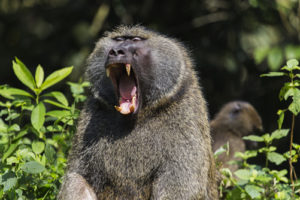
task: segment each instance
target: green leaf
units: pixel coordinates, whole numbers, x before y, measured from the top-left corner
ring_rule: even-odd
[[[38,65],[38,67],[36,69],[35,78],[37,87],[40,88],[41,84],[42,85],[44,78],[44,71],[42,67],[40,66],[42,65]]]
[[[244,169],[241,169],[237,170],[234,174],[239,178],[243,180],[249,180],[251,176],[251,174],[250,170]]]
[[[16,62],[13,61],[13,68],[14,72],[17,77],[21,82],[32,90],[34,91],[34,89],[36,86],[34,79],[31,73],[25,65],[17,58],[16,57]]]
[[[300,90],[296,88],[289,88],[284,95],[284,99],[287,100],[288,98],[288,97],[292,96],[292,97],[296,96],[300,96]]]
[[[16,143],[10,144],[10,145],[7,151],[3,154],[2,158],[2,162],[3,161],[8,157],[15,151],[18,146],[17,141]]]
[[[278,165],[285,161],[286,159],[284,156],[278,153],[274,152],[271,152],[267,154],[267,159],[272,162],[276,164],[277,165]]]
[[[62,108],[69,110],[70,108],[64,105],[54,101],[46,99],[46,100],[43,101],[46,103],[48,103],[56,106]]]
[[[252,199],[258,198],[262,195],[259,193],[263,192],[263,189],[257,186],[251,185],[246,185],[245,188],[245,190]]]
[[[8,172],[3,175],[2,176],[2,183],[4,186],[3,190],[4,192],[9,190],[15,187],[17,183],[17,178],[14,173],[10,172]]]
[[[8,128],[8,131],[11,132],[16,132],[20,131],[20,126],[18,124],[14,124]]]
[[[283,72],[270,72],[267,74],[263,74],[259,76],[262,77],[272,77],[283,76],[287,74]]]
[[[49,93],[48,93],[42,96],[45,96],[54,97],[54,98],[65,106],[68,106],[68,101],[64,94],[62,92],[54,91]]]
[[[34,141],[32,144],[32,149],[34,153],[39,154],[43,152],[45,147],[45,144],[42,142],[38,141]]]
[[[39,129],[43,126],[45,119],[45,117],[46,109],[43,103],[41,101],[33,110],[31,114],[31,122],[33,126],[36,130],[41,130]]]
[[[8,126],[4,123],[4,122],[0,117],[0,133],[7,133]]]
[[[284,119],[285,114],[285,110],[278,110],[277,115],[278,113],[279,117],[277,121],[278,125],[278,128],[281,129],[282,127],[282,126]]]
[[[290,59],[292,60],[288,60],[287,63],[288,68],[293,68],[294,66],[298,66],[299,62],[295,59]]]
[[[14,96],[26,96],[32,98],[34,98],[31,94],[23,90],[15,88],[2,88],[4,89],[0,89],[0,95],[1,95],[6,98],[10,99],[14,99],[13,95]]]
[[[298,114],[300,111],[300,102],[298,101],[296,102],[294,101],[289,105],[288,110],[290,110],[294,115],[298,115]]]
[[[274,139],[279,139],[287,136],[289,132],[289,129],[277,129],[279,130],[275,130],[271,135],[271,138]]]
[[[60,70],[58,70],[49,75],[44,82],[41,87],[42,90],[44,90],[48,88],[62,80],[69,75],[72,71],[73,67],[66,67],[68,68],[64,68]]]
[[[66,110],[52,110],[54,111],[47,112],[46,115],[49,116],[57,118],[63,118],[69,116],[70,116],[71,112],[70,114],[70,111]]]
[[[272,71],[275,71],[279,69],[281,64],[282,64],[283,60],[283,54],[280,48],[277,47],[272,49],[271,50],[269,53],[267,58],[269,67]]]
[[[296,45],[287,45],[285,49],[285,53],[286,59],[291,59],[295,58],[299,59],[300,57],[300,46]]]
[[[31,161],[26,163],[22,166],[22,170],[26,172],[31,174],[35,174],[43,172],[45,169],[45,167],[39,163],[35,161]]]
[[[29,130],[25,129],[21,131],[13,138],[13,142],[14,141],[24,136],[29,132],[27,131]]]
[[[254,51],[254,59],[256,64],[260,64],[265,58],[267,55],[269,51],[269,48],[267,47],[259,47],[261,48],[256,48]]]
[[[242,137],[244,138],[242,139],[247,140],[258,142],[262,142],[265,140],[261,137],[256,135],[251,135],[247,136]]]
[[[47,159],[50,163],[53,163],[55,161],[56,157],[56,153],[54,149],[51,145],[47,143],[46,146],[45,151],[45,155]]]
[[[19,163],[19,161],[16,157],[12,156],[12,157],[7,158],[7,164],[10,165],[11,165],[15,163]]]

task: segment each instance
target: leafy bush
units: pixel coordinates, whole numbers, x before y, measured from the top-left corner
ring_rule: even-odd
[[[251,135],[243,138],[247,140],[264,143],[264,147],[257,150],[253,150],[244,152],[237,152],[235,156],[241,158],[240,169],[234,172],[235,177],[228,169],[221,169],[221,173],[223,174],[223,179],[220,186],[222,198],[226,199],[235,200],[257,199],[266,200],[274,199],[279,200],[300,199],[300,182],[297,182],[297,177],[294,168],[294,164],[298,161],[300,154],[300,145],[293,143],[293,139],[295,118],[300,112],[300,92],[299,88],[300,84],[300,69],[298,61],[294,59],[288,61],[286,66],[282,67],[283,72],[272,72],[262,75],[267,77],[284,76],[288,77],[290,81],[285,83],[281,89],[279,95],[279,101],[291,99],[290,104],[287,109],[282,109],[278,110],[279,119],[278,120],[278,129],[272,132],[271,134],[267,133],[261,136]],[[290,148],[286,153],[282,154],[276,152],[276,147],[272,145],[273,141],[287,136],[290,131]],[[248,158],[255,157],[259,154],[265,154],[265,166],[260,166],[248,163]],[[280,170],[270,169],[268,164],[271,162],[279,165],[288,160],[290,168],[288,177],[288,172],[286,169]],[[292,122],[291,129],[282,129],[285,113],[290,110],[292,117]],[[216,153],[224,151],[222,150]]]
[[[13,70],[18,79],[32,91],[30,92],[5,85],[0,85],[0,94],[2,97],[0,103],[0,161],[0,199],[55,199],[66,164],[66,158],[71,142],[71,136],[75,133],[75,128],[74,124],[79,115],[79,111],[75,106],[85,100],[84,91],[84,87],[90,85],[86,82],[80,83],[68,83],[73,95],[73,103],[69,104],[68,100],[62,92],[56,91],[45,91],[68,76],[72,71],[73,67],[64,68],[54,72],[44,79],[44,70],[40,65],[36,67],[35,78],[27,68],[17,57],[13,63]]]

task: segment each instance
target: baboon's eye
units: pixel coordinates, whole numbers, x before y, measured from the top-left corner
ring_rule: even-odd
[[[132,41],[136,42],[137,41],[141,41],[143,39],[140,37],[134,37],[133,36]]]
[[[126,39],[123,37],[117,37],[113,39],[116,41],[124,41]]]

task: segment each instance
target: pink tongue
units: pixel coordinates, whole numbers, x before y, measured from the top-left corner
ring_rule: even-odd
[[[132,98],[136,93],[136,87],[135,82],[132,77],[126,75],[122,75],[120,79],[119,86],[120,95],[122,98],[123,99],[131,100]]]

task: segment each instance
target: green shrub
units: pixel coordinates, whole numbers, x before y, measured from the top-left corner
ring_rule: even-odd
[[[84,91],[84,87],[90,85],[86,82],[80,83],[67,83],[70,87],[74,99],[72,104],[70,104],[64,94],[58,91],[46,91],[51,87],[65,78],[72,72],[73,67],[64,68],[54,72],[44,79],[44,73],[43,68],[39,65],[36,69],[34,77],[24,64],[17,58],[13,63],[13,70],[18,79],[31,90],[30,92],[5,85],[0,85],[0,93],[1,97],[0,104],[0,156],[1,160],[0,165],[0,199],[56,199],[61,180],[66,166],[66,158],[71,142],[71,138],[75,131],[75,122],[79,115],[79,111],[75,106],[85,100]]]
[[[294,168],[294,164],[297,163],[300,153],[300,145],[293,143],[293,139],[295,118],[300,112],[300,92],[299,88],[300,84],[300,69],[298,61],[294,59],[288,61],[286,66],[282,67],[283,72],[272,72],[262,75],[267,77],[282,76],[288,77],[289,81],[284,84],[280,91],[279,96],[280,101],[284,100],[291,101],[287,109],[280,109],[278,112],[279,117],[278,122],[278,129],[272,132],[271,134],[267,133],[261,136],[251,135],[243,138],[247,140],[264,143],[264,147],[257,150],[253,150],[244,152],[237,152],[235,156],[241,158],[240,169],[234,172],[235,177],[228,169],[221,169],[221,173],[223,174],[223,179],[220,186],[222,198],[230,200],[246,200],[250,199],[269,200],[279,200],[300,199],[300,182],[297,182],[297,177]],[[272,145],[273,141],[286,137],[290,132],[290,147],[285,154],[276,153],[276,147]],[[255,157],[259,154],[264,154],[265,158],[265,166],[260,166],[248,163],[248,158]],[[292,122],[291,129],[282,129],[285,113],[289,111],[292,115]],[[277,165],[289,161],[289,174],[287,169],[280,170],[270,169],[269,166],[269,161]],[[223,146],[222,151],[225,151]]]

